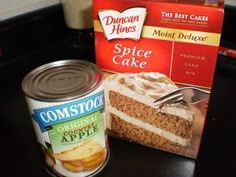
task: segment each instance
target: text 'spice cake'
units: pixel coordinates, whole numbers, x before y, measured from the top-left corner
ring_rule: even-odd
[[[96,62],[106,73],[106,98],[107,102],[105,110],[107,123],[110,129],[109,134],[133,141],[146,146],[171,152],[196,159],[197,157],[205,120],[209,93],[206,99],[200,99],[194,103],[165,104],[158,107],[153,101],[176,89],[189,86],[206,90],[210,93],[213,81],[221,34],[224,15],[223,5],[223,0],[199,0],[199,1],[187,0],[93,0],[93,10],[95,42]]]

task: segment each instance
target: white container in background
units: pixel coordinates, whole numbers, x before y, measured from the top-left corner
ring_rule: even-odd
[[[62,5],[64,14],[65,22],[68,28],[77,29],[89,29],[93,28],[92,11],[92,0],[61,0]]]

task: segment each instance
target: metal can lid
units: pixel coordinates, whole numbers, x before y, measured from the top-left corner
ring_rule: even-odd
[[[42,65],[33,70],[26,75],[22,82],[22,88],[25,94],[30,97],[34,99],[51,102],[56,101],[64,101],[73,99],[81,97],[93,91],[101,85],[103,77],[102,70],[98,66],[93,63],[87,61],[81,60],[76,60],[72,59],[70,60],[63,60],[57,61]]]

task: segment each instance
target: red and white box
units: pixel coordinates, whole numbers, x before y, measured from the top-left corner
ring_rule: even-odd
[[[128,74],[132,73],[136,77],[148,78],[153,77],[164,77],[173,82],[177,88],[189,86],[205,89],[210,91],[212,86],[219,46],[224,15],[224,5],[222,1],[214,0],[177,0],[93,0],[93,11],[95,42],[96,64],[108,73],[107,85],[112,85],[116,87],[115,82],[119,82],[123,79],[124,82],[130,82],[133,90],[134,87],[140,90],[146,81],[138,79],[136,84],[135,80],[131,81],[133,77]],[[206,106],[199,110],[205,112],[202,114],[194,112],[193,128],[192,129],[193,134],[190,139],[194,139],[188,147],[177,150],[173,147],[165,149],[165,145],[156,146],[149,142],[156,140],[147,140],[143,143],[137,139],[123,135],[128,133],[124,129],[120,136],[138,143],[193,158],[197,158],[198,151],[201,139],[207,109]],[[162,132],[158,137],[163,133],[163,127],[151,132],[146,132],[150,137],[158,131]],[[110,115],[108,116],[108,125],[112,131]],[[169,136],[175,139],[179,136],[171,132]],[[132,126],[133,130],[138,128],[139,122]],[[154,83],[149,80],[148,84],[152,85]],[[108,105],[112,107],[108,97]],[[110,74],[114,75],[121,74],[118,76],[110,76]],[[168,131],[164,131],[164,134],[168,134]],[[127,126],[130,121],[126,120]],[[197,129],[196,137],[194,132]],[[130,106],[130,110],[135,109]],[[132,93],[138,97],[139,95]],[[145,130],[149,131],[149,127]],[[106,96],[109,97],[109,92]],[[177,143],[175,141],[172,145]],[[112,90],[111,88],[106,90]],[[126,93],[130,92],[126,90]],[[156,141],[162,141],[162,139]]]

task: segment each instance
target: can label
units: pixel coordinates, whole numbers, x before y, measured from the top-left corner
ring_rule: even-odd
[[[43,102],[27,97],[27,101],[32,113],[33,123],[39,143],[40,143],[44,153],[47,165],[49,166],[53,173],[64,176],[86,176],[93,174],[103,165],[107,157],[107,150],[106,131],[105,133],[106,126],[104,123],[104,92],[101,86],[91,93],[83,97],[68,101],[62,102]]]
[[[47,108],[38,109],[34,110],[34,116],[36,120],[42,129],[44,129],[55,124],[60,123],[80,117],[100,110],[104,108],[104,92],[100,92],[96,94],[76,101],[70,102],[66,104],[59,105]]]

